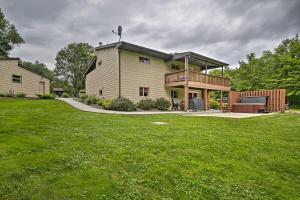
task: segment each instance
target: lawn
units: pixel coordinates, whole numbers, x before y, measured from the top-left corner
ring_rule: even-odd
[[[0,100],[0,199],[186,199],[300,199],[300,114],[279,114],[261,117],[242,119],[233,119],[206,117],[186,117],[178,115],[134,116],[115,115],[81,112],[60,101],[52,100]],[[154,125],[154,121],[168,122],[168,125]]]

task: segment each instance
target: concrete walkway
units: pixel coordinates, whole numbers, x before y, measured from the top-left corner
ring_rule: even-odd
[[[246,118],[253,117],[264,116],[268,116],[276,113],[231,113],[233,112],[226,113],[220,112],[216,113],[212,112],[204,112],[200,113],[197,112],[193,113],[187,113],[182,115],[187,116],[193,117],[191,116],[204,117],[215,117],[232,118]]]
[[[82,111],[89,112],[99,113],[114,114],[136,115],[145,115],[166,114],[180,114],[184,116],[210,117],[214,117],[235,118],[245,118],[261,116],[266,116],[275,113],[264,114],[266,113],[224,113],[217,110],[205,111],[194,112],[174,111],[138,111],[132,112],[116,111],[106,110],[95,108],[85,104],[72,99],[73,98],[57,98],[57,99],[65,102],[78,109]]]

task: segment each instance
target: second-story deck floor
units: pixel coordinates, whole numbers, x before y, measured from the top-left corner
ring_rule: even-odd
[[[230,89],[230,80],[226,78],[217,76],[207,75],[197,71],[189,71],[187,75],[184,70],[182,71],[181,71],[165,74],[165,87],[175,87],[184,86],[186,83],[190,87],[205,89],[216,90],[220,90],[229,91]]]

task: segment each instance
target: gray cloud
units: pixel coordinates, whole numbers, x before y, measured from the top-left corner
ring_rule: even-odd
[[[191,50],[230,63],[233,67],[250,52],[259,52],[265,49],[272,49],[283,39],[294,35],[300,32],[300,0],[286,0],[255,0],[251,1],[239,0],[224,1],[220,0],[208,1],[204,0],[166,1],[159,0],[145,1],[133,0],[129,1],[121,0],[117,1],[111,0],[21,0],[0,0],[1,8],[9,20],[16,25],[19,31],[26,41],[25,45],[18,47],[12,52],[12,56],[18,56],[25,60],[37,60],[47,63],[50,68],[54,68],[56,53],[70,42],[87,42],[95,46],[101,41],[105,43],[117,41],[117,37],[110,32],[120,24],[124,26],[124,40],[130,42],[168,52]]]

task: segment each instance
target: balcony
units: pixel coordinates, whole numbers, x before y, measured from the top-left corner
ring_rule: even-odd
[[[195,71],[189,71],[188,74],[188,86],[192,88],[197,88],[215,90],[220,90],[229,91],[230,89],[230,80],[226,78],[215,76],[203,74],[199,72]],[[186,83],[185,71],[179,71],[177,72],[165,74],[165,87],[177,87],[184,86]]]

